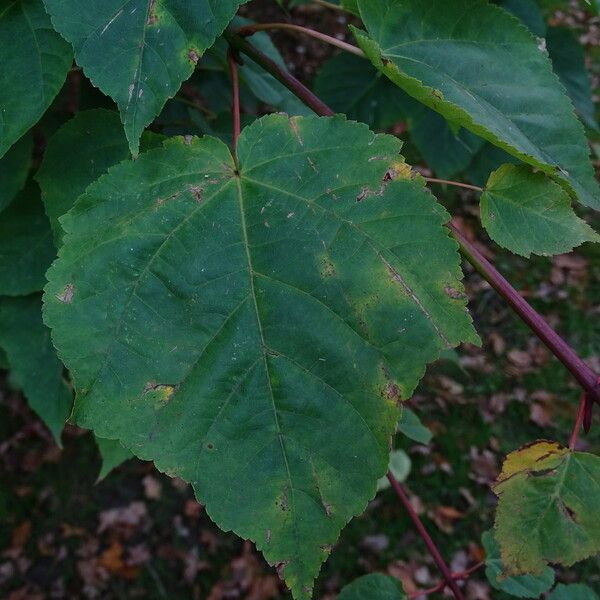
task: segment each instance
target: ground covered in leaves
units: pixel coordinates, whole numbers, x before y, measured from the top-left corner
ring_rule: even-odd
[[[98,483],[99,457],[90,433],[68,425],[60,449],[3,373],[0,388],[0,598],[9,600],[58,598],[128,598],[222,600],[230,599],[265,600],[289,597],[278,578],[249,543],[218,530],[195,501],[189,485],[158,473],[151,464],[131,459]],[[505,455],[527,441],[543,437],[567,442],[580,392],[570,376],[481,279],[467,269],[467,288],[473,314],[484,343],[483,348],[465,347],[434,365],[409,404],[434,434],[427,447],[399,437],[395,446],[408,452],[412,469],[406,483],[414,505],[454,571],[463,571],[483,559],[481,534],[491,526],[496,499],[490,488]],[[600,371],[600,247],[587,245],[570,255],[528,261],[494,250],[489,242],[480,247],[535,307],[551,321],[596,371]],[[392,491],[384,489],[345,531],[318,579],[316,598],[333,598],[344,584],[365,573],[381,570],[401,579],[408,593],[435,585],[440,577]],[[331,51],[313,41],[276,34],[275,38],[291,69],[308,81]],[[485,240],[477,220],[475,196],[434,188],[473,239]],[[344,15],[306,6],[295,14],[295,20],[335,34],[345,31]],[[558,581],[580,581],[600,592],[600,560],[595,557],[557,574]],[[581,25],[577,11],[558,16],[576,28],[593,56],[598,54],[598,22]],[[464,591],[470,600],[501,599],[505,596],[489,587],[482,568],[472,576]],[[591,434],[580,440],[580,448],[600,453],[600,415],[595,416]],[[261,10],[260,21],[286,18],[271,2],[251,4],[246,13]]]

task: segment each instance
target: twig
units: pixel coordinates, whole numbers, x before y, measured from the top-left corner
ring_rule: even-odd
[[[588,401],[586,392],[582,392],[577,412],[576,419],[569,443],[569,449],[574,450],[576,446],[579,434],[584,418],[585,411]]]
[[[464,600],[464,597],[453,576],[436,546],[410,502],[402,486],[390,471],[387,475],[387,477],[392,487],[404,506],[421,537],[425,543],[429,552],[440,570],[444,578],[444,587],[449,587],[457,600]]]
[[[274,23],[261,23],[246,25],[238,29],[235,33],[243,37],[250,36],[259,31],[274,30],[283,30],[299,32],[329,44],[345,51],[353,54],[362,58],[366,58],[364,52],[359,48],[336,38],[309,28],[293,24],[276,22]]]
[[[454,237],[459,243],[461,252],[479,273],[511,307],[526,324],[571,373],[585,391],[590,395],[590,399],[596,402],[600,401],[600,386],[598,376],[535,310],[526,301],[466,237],[462,233],[455,224],[451,222],[450,227]]]
[[[446,581],[442,581],[435,586],[431,588],[423,590],[419,590],[408,595],[410,600],[414,599],[440,592],[441,592],[447,587]],[[471,574],[486,564],[483,562],[479,562],[465,571],[457,573],[452,573],[452,579],[457,581],[461,580],[465,580],[469,578]]]
[[[328,0],[312,0],[313,2],[314,3],[329,9],[338,11],[342,12],[346,11],[340,6],[327,1]]]
[[[233,48],[244,53],[277,79],[305,104],[317,114],[323,116],[332,116],[336,113],[324,103],[314,94],[292,75],[283,68],[257,49],[245,39],[238,35],[227,31],[223,34]]]

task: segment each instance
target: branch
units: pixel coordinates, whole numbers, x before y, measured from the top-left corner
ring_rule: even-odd
[[[457,600],[464,600],[464,597],[453,576],[436,546],[410,502],[402,486],[390,471],[387,475],[387,477],[392,487],[403,504],[419,534],[425,543],[429,552],[436,563],[444,578],[442,589],[449,587]]]
[[[335,113],[303,84],[287,71],[268,57],[239,35],[226,31],[224,36],[232,47],[236,50],[244,53],[273,76],[285,86],[307,106],[313,110],[316,114],[323,116],[333,116]]]
[[[600,386],[598,376],[556,332],[527,302],[463,234],[452,222],[450,228],[454,237],[459,243],[461,252],[479,273],[509,305],[526,324],[571,373],[585,391],[589,394],[592,401],[600,402]]]
[[[410,600],[415,599],[443,591],[447,585],[445,580],[433,587],[425,590],[419,590],[408,595]],[[456,573],[452,573],[452,579],[456,581],[468,579],[472,573],[476,571],[486,564],[483,562],[479,562],[463,572]]]
[[[259,31],[274,30],[286,30],[299,32],[329,44],[345,51],[356,55],[362,58],[366,58],[364,52],[359,48],[336,38],[309,28],[293,24],[275,22],[277,23],[265,23],[246,25],[237,30],[235,34],[245,37],[250,36]]]
[[[230,47],[227,54],[227,58],[232,80],[233,106],[233,149],[235,154],[237,148],[237,143],[241,129],[240,106],[239,80],[238,65],[231,47]]]

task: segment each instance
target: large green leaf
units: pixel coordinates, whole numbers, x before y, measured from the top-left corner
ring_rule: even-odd
[[[38,187],[34,182],[29,182],[24,189],[2,213],[0,220],[0,295],[23,295],[42,290],[45,283],[45,272],[56,255],[50,225],[45,214]]]
[[[44,0],[55,27],[74,47],[76,60],[93,83],[117,102],[131,151],[137,155],[141,132],[159,113],[168,98],[174,96],[183,81],[191,75],[199,58],[224,29],[244,0],[164,0],[160,2],[153,0],[104,0],[100,3],[78,0]]]
[[[378,68],[413,97],[439,112],[455,125],[461,125],[554,177],[575,192],[582,203],[600,209],[600,193],[589,158],[589,150],[582,127],[575,116],[570,102],[552,69],[547,54],[539,49],[537,40],[511,15],[484,0],[430,0],[359,0],[361,15],[369,35],[354,29],[358,43]]]
[[[62,87],[72,63],[73,56],[70,47],[53,29],[41,0],[0,0],[0,45],[2,49],[0,75],[0,157],[32,126],[38,121]]]
[[[61,433],[72,406],[72,393],[63,379],[63,367],[58,359],[50,338],[50,330],[43,324],[41,296],[37,294],[15,298],[0,297],[0,345],[6,353],[10,368],[11,380],[25,395],[31,407],[46,424],[59,444]]]
[[[371,574],[360,577],[342,589],[337,600],[406,600],[406,596],[399,581],[391,577],[380,574]]]
[[[67,232],[58,260],[49,271],[44,311],[61,356],[75,377],[78,396],[73,417],[102,437],[120,440],[139,457],[154,460],[160,469],[191,481],[198,497],[217,524],[252,540],[281,571],[296,598],[309,598],[312,582],[342,527],[374,497],[376,481],[387,471],[390,438],[396,427],[399,396],[408,397],[431,360],[444,348],[477,338],[465,308],[456,245],[442,225],[449,217],[418,180],[398,180],[383,184],[384,175],[400,161],[400,141],[390,136],[375,136],[366,126],[336,118],[268,116],[242,131],[235,162],[225,144],[213,138],[175,140],[116,167],[87,190],[61,222]]]
[[[552,255],[570,252],[573,248],[587,241],[599,241],[600,237],[589,225],[574,213],[568,195],[564,189],[541,173],[533,173],[529,167],[506,164],[502,166],[491,175],[481,196],[481,221],[492,239],[502,246],[527,258],[531,254]]]
[[[56,243],[60,245],[63,232],[58,219],[67,212],[88,186],[111,167],[129,157],[128,145],[117,113],[106,109],[94,109],[80,112],[60,128],[49,141],[42,164],[36,175],[42,194],[42,199],[53,230]],[[142,150],[160,145],[163,137],[147,133],[142,138]]]
[[[539,441],[511,453],[507,458],[494,490],[499,499],[496,518],[495,533],[501,549],[501,557],[505,568],[504,575],[541,574],[548,563],[558,563],[569,566],[600,551],[600,458],[591,454],[571,451],[555,442]]]
[[[493,531],[487,531],[482,536],[482,541],[486,554],[485,565],[486,563],[486,576],[491,585],[496,589],[519,598],[538,598],[553,585],[555,578],[554,570],[550,567],[546,567],[540,575],[518,575],[510,577],[503,577],[504,566],[500,557],[500,548],[494,536]]]
[[[10,204],[16,195],[24,186],[31,166],[32,142],[32,137],[28,135],[21,138],[8,152],[5,156],[0,159],[0,211]]]

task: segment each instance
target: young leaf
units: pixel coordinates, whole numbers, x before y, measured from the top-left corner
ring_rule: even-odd
[[[552,255],[570,252],[575,247],[587,241],[598,242],[600,237],[587,223],[578,217],[572,209],[570,199],[564,189],[541,173],[533,173],[529,167],[506,164],[492,173],[480,200],[481,208],[481,221],[491,238],[500,245],[522,256],[529,257],[532,253],[542,255]]]
[[[4,210],[11,202],[19,191],[24,187],[31,165],[32,143],[32,137],[28,135],[23,137],[15,144],[11,148],[0,160],[0,211]]]
[[[200,57],[224,29],[244,0],[166,0],[159,2],[152,0],[133,0],[125,4],[120,0],[105,0],[101,2],[83,2],[79,0],[44,0],[56,29],[73,45],[77,62],[95,86],[115,100],[119,108],[132,154],[137,155],[142,131],[159,113],[168,98],[173,97],[183,81],[191,75]]]
[[[432,432],[428,428],[424,426],[415,412],[403,405],[401,417],[398,423],[398,431],[399,431],[412,440],[425,445],[429,444],[433,436]]]
[[[399,162],[400,141],[390,136],[376,136],[365,126],[342,119],[273,115],[260,119],[241,133],[235,162],[225,144],[213,138],[173,140],[133,161],[121,163],[91,186],[61,222],[67,232],[59,259],[49,271],[44,318],[54,331],[54,341],[77,383],[76,421],[102,436],[120,440],[140,458],[153,459],[160,469],[190,481],[209,514],[221,527],[253,540],[272,564],[277,564],[296,598],[309,598],[313,581],[342,527],[374,497],[376,482],[387,470],[390,439],[398,417],[397,399],[410,395],[428,363],[445,347],[477,338],[465,308],[456,246],[443,226],[448,216],[418,180],[397,180],[382,184],[385,173]]]
[[[63,367],[57,357],[50,338],[50,331],[42,321],[42,310],[41,296],[37,294],[15,298],[0,297],[0,345],[6,353],[10,368],[11,380],[23,392],[31,407],[47,425],[59,445],[61,432],[68,417],[72,406],[72,393],[63,379]]]
[[[439,112],[454,125],[464,127],[556,178],[576,194],[583,204],[600,209],[600,190],[594,176],[583,128],[575,116],[570,102],[552,69],[546,53],[539,49],[535,38],[511,15],[484,0],[432,0],[426,3],[419,0],[358,0],[361,16],[369,34],[354,29],[358,43],[374,64],[394,82],[419,101]]]
[[[499,499],[496,517],[495,531],[505,569],[502,575],[541,574],[548,563],[556,563],[569,566],[600,551],[600,521],[597,517],[600,507],[600,458],[591,454],[571,451],[555,442],[539,441],[511,453],[506,460],[494,490]]]
[[[380,574],[371,574],[360,577],[342,589],[337,600],[406,600],[407,597],[399,581],[392,577]]]
[[[398,449],[398,450],[391,451],[388,470],[389,469],[398,481],[403,482],[407,479],[410,473],[412,465],[410,458],[405,451]],[[377,492],[381,491],[390,487],[390,483],[386,475],[384,476],[377,481]]]
[[[78,197],[85,191],[86,187],[107,171],[110,167],[129,157],[128,145],[117,113],[106,109],[95,109],[80,112],[60,128],[50,139],[40,168],[35,177],[41,188],[43,202],[52,227],[56,244],[60,246],[63,233],[59,220],[73,205]],[[142,150],[160,145],[162,137],[148,132],[142,138]]]
[[[556,587],[548,597],[548,600],[598,600],[598,595],[588,586],[581,584],[572,584],[568,585],[562,584],[556,585]]]
[[[500,548],[494,536],[493,531],[483,532],[482,541],[486,554],[486,576],[491,585],[496,589],[519,598],[538,598],[553,585],[555,578],[554,570],[549,567],[545,567],[540,575],[519,575],[508,577],[503,577],[504,566],[500,557]]]
[[[0,220],[0,295],[23,295],[42,290],[45,283],[45,272],[56,255],[49,223],[44,211],[37,185],[31,181],[25,188],[2,213]]]
[[[112,470],[127,460],[133,458],[134,455],[117,440],[113,440],[102,438],[96,436],[95,438],[102,459],[101,468],[98,477],[98,482],[103,480]]]
[[[32,126],[38,121],[61,89],[72,63],[73,57],[70,47],[53,29],[41,0],[0,0],[0,48],[2,48],[2,66],[0,70],[0,158]]]

